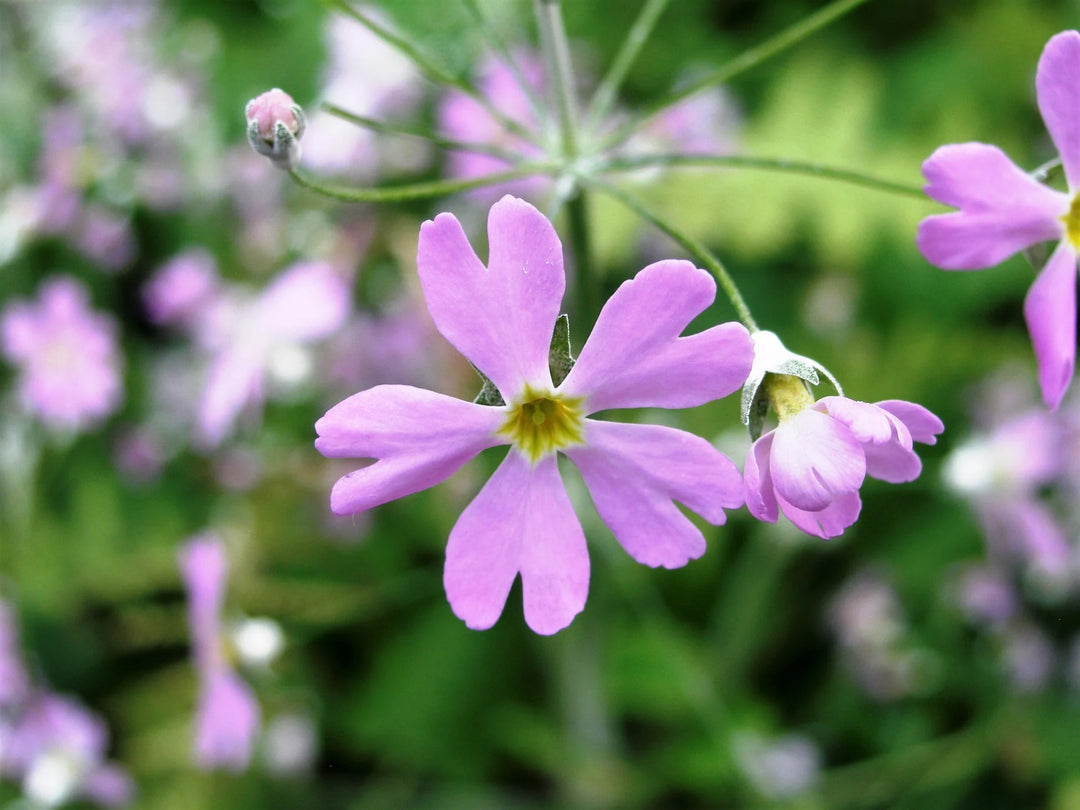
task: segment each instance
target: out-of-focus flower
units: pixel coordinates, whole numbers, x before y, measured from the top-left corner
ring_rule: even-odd
[[[560,451],[578,466],[600,515],[634,559],[651,566],[678,567],[705,552],[704,536],[675,506],[676,499],[714,525],[725,522],[724,509],[742,505],[742,486],[733,463],[702,438],[669,427],[598,421],[584,417],[598,410],[638,407],[677,408],[694,406],[729,394],[745,380],[753,354],[744,327],[730,322],[684,338],[679,333],[714,300],[716,285],[709,274],[684,261],[658,261],[621,285],[605,306],[576,363],[558,370],[553,377],[550,354],[565,283],[561,245],[552,225],[530,204],[507,196],[491,208],[488,224],[490,258],[487,267],[477,258],[456,218],[445,213],[421,226],[417,266],[427,305],[438,330],[489,379],[492,405],[470,403],[407,386],[380,386],[357,394],[333,407],[316,425],[318,450],[330,458],[377,458],[377,462],[340,478],[331,494],[331,509],[338,514],[356,513],[440,483],[486,447],[511,446],[501,466],[459,518],[448,540],[444,582],[452,610],[472,628],[485,630],[498,620],[515,577],[522,576],[525,620],[534,631],[547,635],[566,627],[585,604],[590,567],[584,536],[559,474],[556,457]]]
[[[737,734],[734,743],[735,757],[739,768],[758,792],[765,798],[777,800],[790,799],[813,787],[820,775],[822,757],[819,748],[809,737],[799,734],[787,734],[770,740],[754,733]]]
[[[1004,573],[993,566],[976,564],[966,567],[957,574],[951,585],[953,598],[970,622],[991,628],[999,628],[1005,626],[1016,614],[1020,607],[1018,597],[1012,584]]]
[[[21,656],[15,615],[11,607],[0,599],[0,715],[6,707],[18,705],[28,696],[30,684]],[[0,757],[0,773],[2,773],[2,757]]]
[[[294,169],[299,163],[301,152],[300,142],[306,127],[306,118],[301,108],[282,90],[274,88],[249,101],[245,107],[248,141],[255,151],[268,158],[275,167],[284,170]]]
[[[188,594],[188,617],[192,637],[194,661],[199,678],[199,702],[196,721],[195,757],[199,766],[207,769],[220,767],[240,772],[248,767],[260,725],[259,706],[250,688],[236,673],[227,660],[221,619],[228,565],[222,541],[216,535],[206,534],[189,539],[180,551],[179,564]]]
[[[732,154],[737,151],[739,132],[742,122],[742,115],[732,95],[723,88],[712,88],[692,96],[651,119],[630,139],[622,150],[629,154],[665,152],[705,155],[719,155]]]
[[[1040,242],[1058,241],[1058,245],[1029,290],[1023,310],[1036,355],[1043,398],[1051,410],[1059,405],[1074,373],[1076,345],[1076,293],[1077,255],[1080,245],[1080,84],[1075,79],[1080,70],[1080,32],[1067,30],[1052,37],[1044,48],[1037,67],[1036,84],[1038,107],[1061,159],[1070,192],[1063,193],[1041,184],[1014,164],[999,148],[981,142],[940,146],[923,164],[927,194],[942,203],[958,208],[956,212],[928,217],[920,224],[916,245],[929,262],[948,270],[984,269]]]
[[[81,283],[71,278],[59,277],[44,282],[37,302],[12,302],[0,314],[0,349],[9,360],[20,367],[19,394],[23,407],[40,418],[49,428],[60,431],[80,431],[103,419],[118,407],[122,399],[121,358],[117,344],[115,324],[110,317],[90,309],[88,293]]]
[[[197,247],[177,255],[157,270],[142,292],[143,301],[148,317],[153,323],[163,325],[192,325],[198,315],[217,292],[217,270],[215,260],[209,252]]]
[[[125,772],[105,759],[108,742],[108,731],[102,720],[71,698],[41,692],[34,696],[12,727],[0,768],[21,781],[23,793],[37,806],[56,807],[76,799],[85,799],[104,806],[118,806],[130,803],[134,787]]]
[[[1058,662],[1054,646],[1046,634],[1033,624],[1022,623],[1008,629],[1001,637],[1002,646],[1001,650],[1002,664],[1010,685],[1018,692],[1029,693],[1040,691],[1050,679]]]

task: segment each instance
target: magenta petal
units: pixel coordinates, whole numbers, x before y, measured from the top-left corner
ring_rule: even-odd
[[[863,449],[846,425],[812,408],[808,408],[778,426],[775,431],[770,458],[770,467],[777,496],[801,509],[815,511],[823,509],[838,496],[858,489],[863,481],[866,469]]]
[[[458,519],[447,544],[444,586],[453,611],[472,629],[488,629],[498,620],[515,576],[520,571],[522,578],[525,621],[536,633],[548,635],[566,627],[585,605],[589,579],[589,562],[584,535],[562,483],[554,454],[546,456],[535,467],[513,450]]]
[[[861,510],[861,501],[858,491],[843,494],[837,498],[824,509],[817,511],[802,510],[781,498],[779,500],[781,511],[797,527],[808,534],[827,539],[838,536],[848,527],[856,521]]]
[[[727,323],[687,337],[678,337],[691,321],[714,301],[716,284],[708,273],[685,261],[667,260],[648,265],[631,280],[623,282],[604,306],[594,328],[561,389],[567,393],[587,395],[586,412],[629,407],[689,408],[730,394],[744,383],[753,361],[753,349],[747,330],[737,323]]]
[[[1024,312],[1038,364],[1040,384],[1044,401],[1050,409],[1055,409],[1060,402],[1073,376],[1076,347],[1076,305],[1077,263],[1076,253],[1067,242],[1063,242],[1055,251],[1030,288],[1025,299]]]
[[[297,263],[280,275],[262,294],[255,305],[260,329],[280,340],[304,342],[327,337],[343,325],[350,309],[350,294],[348,286],[334,268],[325,262],[312,261]]]
[[[900,420],[908,430],[913,440],[930,445],[936,444],[936,436],[944,431],[944,425],[938,417],[923,406],[911,402],[899,400],[886,400],[873,403],[878,407],[890,413]]]
[[[265,361],[260,351],[243,342],[227,348],[215,357],[211,365],[206,385],[200,401],[196,422],[196,430],[199,442],[210,447],[218,446],[232,431],[237,418],[246,407],[259,403],[263,397],[263,381],[265,370]]]
[[[829,396],[821,399],[813,406],[818,410],[824,410],[831,416],[847,426],[856,440],[862,443],[880,444],[887,442],[894,437],[894,428],[887,414],[874,405],[840,396]]]
[[[471,247],[456,217],[445,213],[421,225],[418,252],[418,270],[427,305],[437,328],[460,352],[493,381],[508,402],[517,396],[526,382],[545,389],[551,385],[547,356],[565,285],[561,244],[552,224],[530,204],[516,198],[505,197],[491,208],[488,224],[490,252],[489,268],[485,268]]]
[[[1036,85],[1039,108],[1048,130],[1061,156],[1069,188],[1074,191],[1080,188],[1080,33],[1074,30],[1061,32],[1050,39],[1044,49],[1039,61],[1036,78]]]
[[[864,444],[867,475],[891,483],[902,483],[914,480],[921,474],[922,465],[920,459],[912,449],[898,441],[881,444]]]
[[[221,660],[220,615],[225,593],[228,564],[223,543],[216,534],[207,533],[194,536],[182,546],[178,555],[178,562],[187,593],[187,612],[193,642],[194,656],[200,668],[206,669],[219,665]]]
[[[702,555],[706,551],[703,533],[674,505],[677,500],[716,526],[725,522],[724,508],[735,509],[743,504],[743,482],[734,464],[703,438],[670,427],[586,420],[586,444],[565,451],[581,472],[599,514],[628,553],[639,562],[654,567],[677,568]]]
[[[770,458],[775,433],[771,431],[755,441],[748,453],[744,470],[744,494],[748,510],[757,519],[768,522],[776,522],[778,518],[778,504],[771,475]]]
[[[203,769],[220,767],[235,771],[243,771],[249,763],[260,723],[259,706],[249,686],[230,670],[218,670],[208,674],[200,698],[196,722],[196,760]]]
[[[505,442],[494,434],[506,417],[502,409],[482,406],[410,386],[378,386],[352,396],[330,409],[314,426],[319,436],[315,443],[316,449],[327,457],[379,459],[376,463],[349,473],[336,483],[331,494],[331,510],[338,514],[353,514],[430,487],[446,479],[481,450]]]
[[[969,270],[993,266],[1016,252],[1039,242],[1061,239],[1065,228],[1059,218],[1069,210],[1069,201],[1065,195],[1037,182],[1019,168],[997,147],[980,143],[967,143],[941,146],[923,163],[923,171],[928,181],[924,191],[939,202],[960,208],[959,212],[930,216],[920,223],[916,240],[918,249],[929,262],[948,270]]]

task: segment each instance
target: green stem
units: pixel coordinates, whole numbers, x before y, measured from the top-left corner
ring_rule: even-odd
[[[467,180],[445,180],[381,187],[359,188],[322,183],[294,169],[288,172],[298,184],[327,197],[345,202],[396,202],[444,196],[471,189],[500,183],[535,175],[552,173],[558,167],[543,163],[529,163],[510,170]]]
[[[672,153],[647,155],[614,159],[600,166],[600,171],[622,172],[657,166],[718,167],[757,170],[809,176],[852,184],[880,191],[927,200],[925,193],[920,187],[882,179],[851,170],[837,168],[811,162],[738,155],[701,155]]]
[[[625,78],[651,33],[658,19],[671,0],[647,0],[631,27],[610,68],[598,87],[589,107],[587,118],[587,128],[594,131],[610,111]]]
[[[731,302],[741,322],[752,332],[756,332],[759,328],[734,281],[718,257],[702,244],[688,234],[679,230],[656,214],[636,197],[605,181],[593,178],[583,178],[582,182],[611,197],[630,209],[665,233],[690,253],[692,257],[713,274]]]
[[[770,58],[797,44],[810,35],[820,30],[868,0],[834,0],[835,1],[815,12],[756,46],[750,48],[707,75],[648,106],[640,113],[615,131],[605,142],[605,148],[620,144],[640,129],[644,124],[685,99],[709,87],[727,82],[736,76],[763,63]]]
[[[480,105],[507,130],[534,145],[539,145],[537,137],[519,122],[508,116],[487,97],[469,82],[449,72],[435,62],[406,39],[394,33],[364,13],[351,6],[346,0],[320,0],[327,7],[340,11],[357,21],[382,40],[396,49],[412,61],[435,82],[453,87],[468,95]]]
[[[325,102],[320,105],[323,110],[341,119],[378,133],[411,137],[422,139],[444,149],[485,154],[497,157],[509,163],[516,163],[520,158],[519,154],[490,144],[477,142],[467,142],[444,138],[428,131],[381,121],[351,112],[332,103]]]
[[[584,191],[580,188],[567,202],[567,211],[571,248],[574,265],[576,315],[577,323],[591,327],[598,313],[597,298],[591,264],[591,242],[588,219],[588,206]]]
[[[574,159],[578,153],[578,121],[577,104],[573,83],[574,77],[569,48],[559,0],[534,0],[543,54],[552,80],[552,90],[557,111],[562,141],[563,156],[568,159]]]

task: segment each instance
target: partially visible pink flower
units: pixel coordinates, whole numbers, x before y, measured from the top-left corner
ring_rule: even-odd
[[[731,94],[723,88],[713,88],[694,95],[651,119],[627,144],[625,151],[631,153],[663,151],[705,155],[733,154],[737,148],[742,115]]]
[[[153,323],[161,325],[191,325],[199,312],[217,292],[217,267],[213,256],[205,250],[194,247],[175,256],[158,269],[143,289],[142,296],[148,317]]]
[[[923,164],[927,194],[942,203],[959,208],[956,212],[928,217],[919,225],[917,246],[929,262],[948,270],[972,270],[993,266],[1015,253],[1041,242],[1057,241],[1057,247],[1029,290],[1023,309],[1038,363],[1043,400],[1052,409],[1058,406],[1073,376],[1076,350],[1076,290],[1077,256],[1080,246],[1080,80],[1080,32],[1064,31],[1051,38],[1042,52],[1036,75],[1037,103],[1052,140],[1059,151],[1069,190],[1066,194],[1041,184],[1014,164],[998,147],[978,142],[940,146]]]
[[[838,536],[858,518],[862,503],[858,493],[866,474],[894,484],[914,480],[921,471],[921,462],[913,450],[913,440],[932,445],[944,427],[939,419],[920,405],[895,399],[871,404],[833,395],[820,400],[781,421],[775,429],[760,437],[752,446],[745,464],[746,498],[748,510],[758,519],[775,523],[780,512],[806,533],[825,538]]]
[[[716,526],[725,522],[724,508],[737,508],[743,501],[741,481],[732,462],[702,438],[669,427],[594,420],[586,415],[614,408],[689,408],[726,395],[739,388],[750,370],[753,352],[746,329],[729,322],[683,338],[680,332],[715,299],[713,277],[685,261],[661,261],[647,267],[620,286],[604,307],[572,370],[556,384],[549,363],[549,352],[565,285],[561,244],[551,223],[530,204],[508,196],[492,206],[488,221],[489,260],[486,267],[477,257],[455,217],[444,213],[420,227],[418,270],[427,306],[438,330],[495,385],[504,404],[486,406],[406,386],[383,385],[359,393],[334,406],[316,425],[318,450],[328,457],[378,460],[339,479],[331,494],[331,509],[338,514],[354,514],[443,482],[485,448],[509,444],[507,457],[453,526],[447,548],[443,582],[453,611],[472,629],[487,629],[499,619],[514,580],[521,574],[525,620],[536,633],[552,634],[567,626],[585,605],[590,567],[584,534],[565,490],[556,460],[560,451],[578,467],[601,517],[633,558],[649,566],[679,567],[705,553],[703,533],[675,506],[676,500]]]
[[[13,302],[0,313],[0,351],[20,368],[19,395],[23,406],[54,430],[80,431],[105,418],[119,406],[123,393],[120,373],[121,357],[116,340],[116,327],[111,317],[90,310],[88,293],[81,282],[60,276],[44,283],[36,302]]]
[[[255,151],[266,157],[279,169],[292,170],[298,165],[301,155],[300,140],[306,128],[306,118],[302,110],[288,94],[277,87],[261,94],[247,103],[245,107],[248,141]]]
[[[203,534],[186,541],[178,560],[188,595],[188,616],[200,693],[196,722],[195,758],[201,768],[221,767],[235,771],[243,771],[249,763],[260,725],[259,706],[249,686],[236,675],[226,657],[221,618],[228,567],[223,543],[216,535]]]

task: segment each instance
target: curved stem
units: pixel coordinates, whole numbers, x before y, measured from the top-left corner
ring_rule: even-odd
[[[572,159],[578,154],[578,123],[577,102],[573,85],[574,77],[569,48],[561,11],[561,0],[534,0],[543,54],[550,74],[553,78],[552,89],[558,114],[564,157]]]
[[[346,202],[395,202],[444,196],[463,191],[535,175],[552,173],[557,167],[543,163],[528,163],[508,171],[491,174],[467,180],[443,180],[392,186],[361,188],[323,183],[293,169],[288,173],[298,184],[327,197]]]
[[[672,153],[647,155],[614,159],[600,166],[602,171],[621,172],[656,166],[684,166],[717,167],[748,169],[809,176],[843,182],[885,192],[927,200],[921,187],[890,181],[864,174],[858,171],[836,168],[812,162],[738,155],[701,155]]]
[[[735,283],[719,258],[703,245],[691,236],[679,230],[655,213],[636,197],[605,181],[592,178],[583,178],[582,182],[615,199],[661,230],[688,251],[692,257],[713,274],[731,302],[741,322],[752,332],[757,332],[759,328]]]
[[[724,83],[791,47],[869,0],[835,0],[833,2],[759,44],[750,48],[712,72],[650,105],[624,125],[616,129],[609,139],[605,139],[605,148],[620,144],[640,129],[644,124],[685,99],[709,87]]]

